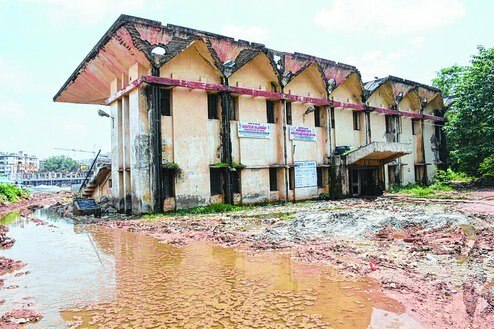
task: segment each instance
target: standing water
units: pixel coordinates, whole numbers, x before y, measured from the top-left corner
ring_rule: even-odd
[[[63,327],[150,328],[170,327],[183,328],[287,328],[302,327],[365,328],[370,327],[417,328],[418,324],[405,314],[402,305],[380,293],[375,283],[364,280],[347,280],[340,278],[329,267],[292,262],[288,254],[279,252],[241,252],[207,243],[195,243],[182,247],[167,245],[147,236],[94,225],[77,225],[45,210],[39,210],[29,218],[24,218],[12,214],[2,219],[0,223],[10,228],[8,235],[17,241],[11,249],[1,251],[1,255],[29,264],[18,271],[4,276],[5,286],[0,295],[6,302],[0,306],[0,313],[25,307],[43,314],[43,319],[31,327]],[[43,226],[30,218],[42,219],[49,224]]]

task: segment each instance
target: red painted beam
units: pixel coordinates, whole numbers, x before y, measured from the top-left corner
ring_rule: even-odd
[[[255,97],[264,97],[270,99],[275,99],[277,100],[282,99],[281,93],[262,90],[250,89],[249,88],[237,87],[230,86],[228,89],[231,92],[237,94],[245,95],[249,95]]]
[[[105,105],[109,105],[110,104],[121,97],[127,94],[132,90],[138,86],[143,82],[142,78],[139,78],[135,80],[127,86],[125,88],[121,89],[114,94],[114,95],[110,97],[105,101]]]
[[[221,85],[202,82],[191,81],[176,79],[162,77],[146,76],[142,76],[143,82],[152,83],[169,86],[176,86],[194,89],[198,89],[212,91],[226,91],[228,87]]]
[[[433,116],[429,115],[423,115],[424,119],[435,121],[449,121],[446,118],[442,117]]]
[[[363,110],[365,109],[364,105],[349,103],[344,102],[332,101],[332,106],[337,107],[349,108],[359,110]]]
[[[399,115],[400,113],[400,112],[395,110],[383,108],[375,107],[366,107],[369,109],[373,111],[387,115]]]
[[[357,110],[363,110],[367,108],[363,105],[343,102],[333,101],[322,98],[307,97],[289,94],[246,88],[221,85],[201,82],[191,81],[161,77],[147,76],[143,76],[117,92],[117,93],[106,100],[106,105],[108,105],[137,87],[142,83],[153,83],[168,86],[173,86],[219,92],[222,91],[228,91],[235,94],[246,95],[257,97],[263,97],[269,99],[282,100],[286,100],[294,102],[310,103],[316,105],[322,105],[347,108]],[[411,117],[422,118],[435,121],[446,121],[443,117],[428,116],[415,113],[405,112],[401,112],[389,109],[374,107],[367,107],[369,109],[387,115],[401,115]]]
[[[423,115],[419,113],[407,112],[399,111],[401,112],[399,112],[401,116],[409,117],[414,118],[423,118]]]

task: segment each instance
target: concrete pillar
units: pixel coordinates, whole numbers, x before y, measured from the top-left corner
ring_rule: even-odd
[[[112,157],[111,155],[112,163],[112,186],[111,191],[113,202],[115,207],[120,210],[121,202],[120,202],[123,195],[123,183],[120,171],[122,155],[121,143],[121,115],[122,117],[121,101],[117,100],[111,104],[111,123],[112,127],[111,132]],[[115,79],[111,85],[111,95],[115,94],[118,90],[120,83],[119,79]]]
[[[142,86],[131,91],[128,96],[129,100],[129,140],[130,156],[131,186],[132,212],[136,214],[152,212],[152,197],[150,181],[150,163],[149,134],[150,128],[148,114],[148,109],[145,92],[145,87]],[[137,63],[129,71],[129,77],[137,77],[142,69]]]
[[[152,197],[150,185],[150,167],[149,130],[149,124],[146,98],[142,88],[138,88],[129,93],[129,133],[130,153],[131,189],[132,212],[136,214],[152,212]]]
[[[122,99],[122,125],[123,165],[123,194],[125,198],[125,211],[127,212],[131,210],[131,172],[130,165],[131,167],[130,158],[130,140],[129,103],[129,97],[125,95]]]

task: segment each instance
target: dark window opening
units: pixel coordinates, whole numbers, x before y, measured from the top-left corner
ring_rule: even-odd
[[[418,183],[423,182],[424,178],[424,170],[425,172],[424,166],[418,165],[416,165],[414,169],[415,169],[415,181]]]
[[[165,198],[168,198],[176,196],[175,195],[174,185],[175,181],[175,170],[166,168],[162,170],[163,174],[163,193]]]
[[[112,179],[109,179],[109,188],[112,188]]]
[[[292,106],[291,102],[286,102],[286,115],[287,125],[292,125]]]
[[[229,95],[229,108],[230,118],[228,118],[232,121],[234,121],[238,120],[238,111],[237,113],[238,98],[237,96]]]
[[[393,133],[395,132],[394,125],[394,117],[390,115],[386,115],[385,117],[386,127],[386,133]]]
[[[266,100],[267,121],[269,123],[275,123],[274,103],[274,101],[270,100]]]
[[[323,172],[321,167],[317,167],[317,184],[318,188],[323,188]]]
[[[419,120],[415,119],[410,120],[412,121],[412,133],[413,135],[417,135],[417,127],[418,121]]]
[[[314,113],[314,119],[315,127],[321,127],[321,120],[320,115],[321,117],[321,112],[319,107],[316,107]]]
[[[394,165],[389,165],[388,168],[388,181],[390,186],[392,186],[396,184],[400,184],[400,173],[398,169],[398,166]]]
[[[360,130],[361,128],[361,124],[360,117],[361,119],[360,112],[354,111],[353,114],[353,124],[354,130]]]
[[[271,91],[273,92],[277,92],[278,90],[277,91],[277,87],[276,83],[272,82],[271,83]]]
[[[275,168],[269,168],[269,177],[270,191],[278,191],[277,176],[277,169]]]
[[[442,141],[442,133],[441,126],[439,125],[435,125],[435,136],[437,141],[440,142]]]
[[[232,192],[236,194],[241,193],[240,190],[240,185],[241,187],[240,180],[240,172],[241,171],[237,170],[233,172],[230,172],[231,174]]]
[[[161,115],[164,116],[171,116],[171,89],[160,89],[160,95],[161,111]]]
[[[289,168],[289,188],[290,190],[294,190],[295,188],[295,179],[294,168]]]
[[[330,111],[331,113],[331,128],[335,128],[335,114],[334,107],[331,107]]]
[[[223,194],[224,189],[223,188],[223,181],[221,171],[220,169],[210,169],[210,185],[211,195],[216,195]]]
[[[217,94],[212,93],[208,93],[208,119],[218,119],[219,117],[218,112],[219,114],[219,95]]]

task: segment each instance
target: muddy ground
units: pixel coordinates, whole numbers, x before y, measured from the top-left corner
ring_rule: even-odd
[[[349,199],[338,201],[320,201],[281,206],[268,206],[226,214],[182,216],[166,216],[134,220],[101,222],[102,225],[146,234],[171,244],[184,245],[194,241],[209,241],[225,246],[233,246],[242,251],[285,249],[296,261],[326,263],[348,277],[369,277],[377,280],[386,294],[402,303],[408,313],[427,328],[494,328],[494,322],[494,190],[483,190],[459,194],[460,198],[453,200],[432,200],[408,199],[402,196],[390,195],[375,199]]]
[[[294,204],[265,206],[224,214],[177,216],[170,215],[139,219],[107,216],[97,220],[86,217],[73,218],[80,222],[96,222],[100,225],[145,234],[167,243],[180,246],[195,241],[213,242],[223,246],[229,246],[245,252],[279,250],[283,248],[295,261],[327,264],[348,278],[368,277],[379,282],[382,292],[401,303],[408,314],[427,328],[494,328],[494,189],[465,192],[455,192],[446,200],[409,199],[400,195],[388,195],[375,199],[349,199],[337,201],[317,201]],[[68,202],[71,196],[65,192],[48,195],[40,195],[21,203],[0,209],[0,214],[15,211],[26,214],[40,206]],[[13,314],[5,314],[0,321],[0,326],[9,323],[15,326],[26,318],[35,321],[42,315],[33,312],[30,317],[21,315],[25,310],[14,310]],[[19,270],[25,265],[20,261],[3,258],[0,262],[3,271]],[[9,241],[7,229],[1,228],[0,233],[7,249],[16,241]]]
[[[18,212],[22,216],[26,216],[30,214],[35,210],[42,207],[51,205],[71,202],[72,198],[72,193],[67,191],[62,191],[55,193],[43,193],[33,194],[27,198],[22,200],[19,202],[12,202],[5,204],[0,204],[0,217],[13,212]]]

